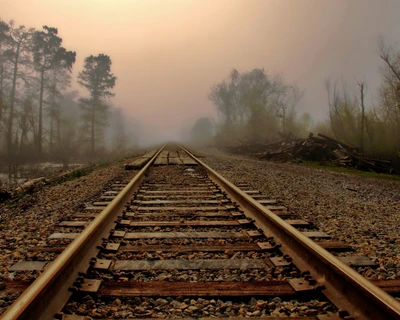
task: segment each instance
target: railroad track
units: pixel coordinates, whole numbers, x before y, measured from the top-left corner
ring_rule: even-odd
[[[47,246],[38,246],[34,251],[53,252],[55,260],[51,263],[40,261],[22,261],[11,268],[15,273],[38,272],[42,274],[30,285],[20,281],[9,286],[25,291],[3,315],[1,319],[82,319],[86,316],[96,319],[125,318],[220,318],[251,317],[255,318],[300,316],[306,319],[400,319],[400,306],[396,300],[348,266],[368,265],[369,261],[361,257],[335,257],[326,250],[339,251],[350,249],[345,245],[323,240],[329,236],[317,231],[310,231],[311,225],[299,219],[293,219],[284,207],[242,184],[234,186],[185,150],[172,147],[145,155],[126,167],[136,168],[144,166],[130,182],[118,181],[99,200],[84,210],[59,223],[59,230],[51,235]]]

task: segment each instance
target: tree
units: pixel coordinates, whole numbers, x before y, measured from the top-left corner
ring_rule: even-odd
[[[22,76],[18,72],[20,65],[26,65],[30,63],[29,49],[29,41],[33,31],[33,29],[27,29],[23,26],[17,27],[19,28],[14,28],[14,23],[10,21],[9,35],[8,39],[10,44],[8,49],[5,51],[5,55],[10,62],[12,66],[12,74],[11,87],[7,125],[6,141],[7,145],[7,151],[10,158],[12,155],[12,149],[13,127],[15,112],[15,101],[18,77]]]
[[[365,120],[365,106],[364,102],[365,92],[364,94],[365,87],[365,83],[363,82],[359,83],[357,83],[360,89],[360,95],[361,111],[361,115],[360,142],[360,146],[361,150],[364,150],[364,138]]]
[[[400,157],[400,52],[384,44],[383,39],[379,45],[380,53],[380,58],[384,61],[385,65],[382,69],[382,83],[380,89],[380,105],[379,110],[380,121],[383,121],[388,137],[387,145],[387,149],[390,149],[392,154],[397,154],[398,158]]]
[[[71,77],[68,71],[63,68],[57,65],[50,73],[49,77],[48,96],[48,110],[50,118],[50,125],[49,150],[51,154],[54,150],[54,145],[61,146],[61,113],[59,100],[62,98],[63,93],[70,85]]]
[[[9,34],[10,26],[6,23],[0,19],[0,130],[1,132],[3,117],[4,119],[5,105],[5,82],[7,75],[7,61],[6,57],[5,52],[7,48],[10,43],[10,38]]]
[[[295,110],[304,93],[296,85],[290,86],[285,85],[280,88],[282,94],[277,95],[276,106],[276,113],[277,117],[281,119],[281,131],[283,135],[289,134],[293,132],[296,126],[296,114]]]
[[[126,151],[128,144],[128,136],[126,132],[124,115],[122,114],[122,110],[116,108],[112,114],[110,127],[112,134],[112,150],[114,154],[118,155],[122,155]]]
[[[42,154],[43,142],[43,97],[45,85],[45,78],[46,72],[52,69],[57,68],[65,69],[71,71],[73,64],[75,61],[76,52],[68,51],[61,46],[62,42],[62,38],[58,37],[58,29],[45,26],[43,26],[44,31],[36,31],[33,36],[33,48],[34,64],[36,69],[39,73],[40,79],[39,113],[38,144],[38,154]]]
[[[342,82],[342,90],[338,90],[338,83],[336,80],[332,89],[330,81],[327,79],[325,83],[328,95],[329,113],[330,122],[332,130],[336,139],[351,145],[358,145],[360,136],[359,133],[360,113],[358,109],[358,102],[356,97],[352,97],[344,82]]]
[[[85,115],[90,124],[91,131],[90,134],[91,146],[90,148],[93,155],[95,152],[95,143],[96,125],[104,126],[104,121],[99,123],[102,118],[107,118],[107,109],[103,100],[115,96],[110,90],[115,86],[116,78],[111,72],[111,60],[108,55],[100,54],[97,56],[90,56],[85,59],[83,71],[80,72],[78,76],[78,83],[87,89],[90,95],[90,99],[81,99],[81,105]]]
[[[224,80],[211,88],[209,98],[215,105],[221,116],[222,124],[218,129],[217,138],[217,142],[230,143],[234,139],[241,139],[244,137],[253,141],[274,138],[278,132],[280,127],[284,133],[289,129],[296,127],[294,124],[295,120],[295,108],[302,96],[302,91],[299,90],[297,86],[285,84],[282,77],[278,75],[269,76],[264,69],[256,69],[240,74],[237,70],[233,69],[227,80]]]

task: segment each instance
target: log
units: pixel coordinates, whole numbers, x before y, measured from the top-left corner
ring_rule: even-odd
[[[18,193],[22,193],[20,192],[27,193],[32,192],[37,186],[46,184],[46,178],[44,177],[41,177],[37,178],[29,180],[21,185],[15,190]]]

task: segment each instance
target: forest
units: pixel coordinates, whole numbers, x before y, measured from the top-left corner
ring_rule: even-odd
[[[1,166],[8,166],[9,174],[15,173],[21,163],[52,161],[67,165],[71,162],[86,162],[123,154],[135,145],[131,134],[129,142],[122,110],[112,106],[109,98],[114,96],[113,89],[118,78],[111,72],[112,60],[108,55],[101,53],[84,58],[84,65],[78,76],[77,82],[87,93],[82,98],[77,91],[71,90],[71,74],[76,58],[76,53],[63,46],[63,40],[60,36],[57,28],[45,26],[40,30],[17,25],[12,21],[8,23],[0,20],[0,155]]]
[[[112,58],[104,53],[94,53],[86,58],[74,84],[71,76],[78,53],[63,46],[63,40],[56,27],[43,26],[40,30],[0,20],[0,161],[1,171],[16,175],[20,165],[28,163],[53,162],[65,164],[93,162],[124,155],[138,146],[133,126],[129,124],[122,110],[111,103],[117,79],[112,70]],[[312,114],[299,112],[299,107],[305,88],[301,88],[295,83],[291,83],[281,74],[272,74],[263,68],[240,71],[234,69],[221,81],[211,86],[208,97],[218,117],[214,118],[208,115],[198,119],[192,127],[189,136],[192,143],[221,147],[243,143],[272,142],[294,138],[306,138],[310,132],[321,133],[360,150],[369,157],[391,160],[398,164],[400,159],[400,51],[381,40],[378,45],[377,64],[381,63],[380,86],[377,92],[368,92],[368,74],[363,82],[356,79],[325,79],[326,100],[327,116],[324,120],[315,120]],[[357,90],[350,89],[345,80],[355,82]],[[74,86],[82,89],[82,93],[72,90]],[[366,99],[367,92],[376,98]]]
[[[328,118],[321,121],[314,121],[312,115],[305,113],[298,115],[298,104],[302,97],[303,91],[294,84],[287,83],[281,75],[268,74],[264,69],[255,69],[241,73],[235,69],[223,80],[211,87],[209,97],[219,114],[218,120],[215,125],[215,144],[220,145],[230,145],[244,143],[255,143],[260,141],[273,142],[295,137],[304,138],[311,132],[320,133],[330,136],[345,144],[358,148],[366,155],[371,157],[391,160],[399,164],[400,154],[400,52],[380,41],[378,46],[379,54],[376,60],[382,62],[380,87],[376,95],[376,102],[366,105],[365,100],[367,81],[356,81],[358,90],[353,92],[347,87],[344,79],[332,81],[328,78],[325,82],[328,109]],[[201,123],[196,123],[193,129],[193,134],[198,137],[202,135],[197,133],[203,131],[205,136],[211,121],[206,126],[203,119]]]

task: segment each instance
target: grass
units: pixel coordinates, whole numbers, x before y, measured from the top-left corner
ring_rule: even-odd
[[[24,198],[27,194],[21,193],[19,194],[17,194],[14,198],[8,199],[10,200],[5,201],[6,206],[10,209],[18,207],[17,206],[19,201]]]
[[[93,170],[88,171],[90,170],[85,170],[75,169],[77,170],[73,170],[68,176],[68,180],[71,180],[79,178],[86,175],[92,171]]]
[[[357,175],[358,176],[368,178],[373,178],[384,179],[389,180],[400,181],[400,175],[396,174],[389,174],[370,172],[358,170],[354,168],[349,168],[337,166],[327,163],[322,164],[318,162],[308,161],[304,161],[299,164],[314,168],[335,172],[349,174]]]
[[[96,168],[104,168],[109,166],[114,163],[108,159],[105,160],[103,160],[99,162],[96,164]]]

